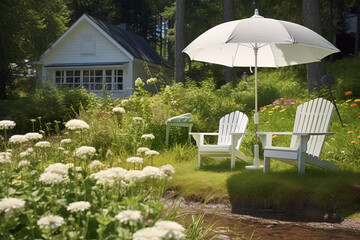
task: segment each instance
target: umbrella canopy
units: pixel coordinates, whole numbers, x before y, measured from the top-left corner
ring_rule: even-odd
[[[183,51],[193,60],[224,65],[230,67],[255,67],[255,112],[254,116],[255,130],[257,132],[257,125],[259,121],[258,111],[257,88],[257,67],[280,67],[321,61],[321,59],[333,53],[339,52],[339,50],[323,37],[315,32],[301,25],[285,21],[277,20],[260,16],[256,8],[255,13],[251,18],[227,22],[216,26],[203,33],[187,46]],[[258,157],[259,153],[256,134],[256,142],[254,152],[254,166],[248,167],[255,169],[261,168]]]
[[[258,15],[257,10],[252,18],[228,22],[215,26],[199,36],[182,51],[189,55],[191,60],[220,64],[230,67],[255,67],[255,61],[254,48],[258,47],[258,67],[279,67],[321,61],[321,59],[333,53],[339,52],[339,50],[323,37],[315,32],[303,26],[294,23],[267,18]]]

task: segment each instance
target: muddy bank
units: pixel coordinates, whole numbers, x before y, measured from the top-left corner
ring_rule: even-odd
[[[360,239],[360,222],[348,219],[342,220],[326,215],[320,215],[320,211],[314,211],[315,216],[310,210],[303,214],[295,214],[274,212],[269,210],[259,210],[238,208],[231,206],[230,202],[226,202],[216,203],[212,202],[204,205],[204,203],[189,201],[180,197],[175,201],[181,201],[179,205],[180,213],[192,215],[198,215],[202,213],[206,213],[205,218],[205,225],[211,221],[214,216],[214,226],[210,236],[218,235],[216,239],[250,239],[251,235],[253,239]],[[174,199],[170,199],[167,204],[172,204]]]

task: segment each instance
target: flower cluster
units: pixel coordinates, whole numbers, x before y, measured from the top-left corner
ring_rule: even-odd
[[[51,143],[47,141],[39,141],[41,142],[37,142],[35,145],[35,147],[44,148],[50,147],[51,145]]]
[[[285,100],[284,98],[280,98],[278,99],[277,99],[271,104],[261,107],[260,106],[260,111],[266,110],[267,108],[271,108],[276,109],[280,108],[283,110],[279,110],[282,112],[285,111],[285,105],[290,105],[295,104],[295,100],[293,99],[289,99]]]
[[[127,224],[131,226],[135,226],[137,223],[142,221],[143,219],[143,218],[140,211],[134,210],[124,210],[120,212],[114,217],[121,223]]]
[[[25,207],[25,201],[21,199],[8,197],[10,198],[4,198],[0,200],[0,212],[6,212],[4,213],[8,216],[21,212]]]
[[[0,152],[0,163],[6,164],[11,163],[11,158],[12,154],[8,152]]]
[[[96,153],[96,149],[94,147],[88,146],[82,146],[78,148],[77,147],[75,154],[77,156],[81,158],[86,159],[87,157],[91,157],[92,156]]]
[[[141,229],[134,233],[133,238],[135,240],[140,240],[161,239],[175,239],[179,240],[181,239],[185,239],[186,236],[184,232],[185,232],[185,228],[179,224],[175,222],[171,221],[157,221],[153,227],[149,227]]]
[[[155,84],[157,82],[157,78],[149,78],[146,83],[149,85]]]
[[[103,163],[98,160],[94,160],[88,165],[90,166],[88,166],[90,170],[97,170],[105,167],[105,165]]]
[[[125,109],[121,107],[114,107],[112,110],[113,112],[122,114],[126,113]]]
[[[40,228],[45,229],[53,229],[61,226],[64,224],[64,220],[61,216],[53,215],[47,215],[49,216],[44,216],[40,218],[37,222]]]
[[[27,138],[29,140],[39,140],[43,138],[43,137],[44,136],[39,133],[35,132],[31,132],[26,134],[25,133],[25,138]]]
[[[152,140],[156,137],[152,134],[143,134],[141,137],[141,138],[146,139],[148,139]]]
[[[141,78],[137,78],[135,81],[135,86],[139,87],[143,87],[144,85],[144,83]]]
[[[129,162],[133,163],[142,164],[143,162],[143,158],[137,157],[130,157],[129,159],[128,157],[126,161]]]
[[[77,201],[79,202],[74,202],[69,204],[67,208],[67,210],[73,213],[74,212],[81,212],[86,210],[90,208],[91,204],[89,202],[85,201]]]
[[[89,126],[85,121],[77,119],[71,119],[73,120],[69,120],[65,125],[65,127],[71,130],[88,129],[89,129]]]
[[[2,130],[13,129],[16,125],[17,124],[13,121],[9,120],[3,120],[1,121],[0,122],[0,130]]]
[[[24,136],[26,135],[12,135],[9,140],[10,143],[19,144],[28,142],[28,139]]]

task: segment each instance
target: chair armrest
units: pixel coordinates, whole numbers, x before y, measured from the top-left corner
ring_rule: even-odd
[[[293,133],[293,135],[305,136],[309,136],[316,135],[314,136],[319,135],[334,135],[334,133],[332,132],[324,132],[322,133]]]
[[[197,146],[203,145],[204,143],[204,136],[217,136],[220,134],[218,133],[202,133],[190,132],[189,135],[192,135],[195,140],[197,144]]]
[[[272,136],[275,135],[291,135],[294,133],[290,132],[256,132],[259,136],[263,146],[263,148],[272,146]]]

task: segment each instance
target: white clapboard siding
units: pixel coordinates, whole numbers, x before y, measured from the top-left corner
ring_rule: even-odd
[[[79,24],[77,28],[73,31],[62,41],[49,54],[45,56],[43,62],[45,66],[49,64],[70,63],[74,63],[115,62],[128,62],[129,58],[117,47],[111,42],[93,26],[87,21],[84,21]],[[95,33],[95,54],[83,54],[81,45],[83,40],[83,35],[89,33]]]

